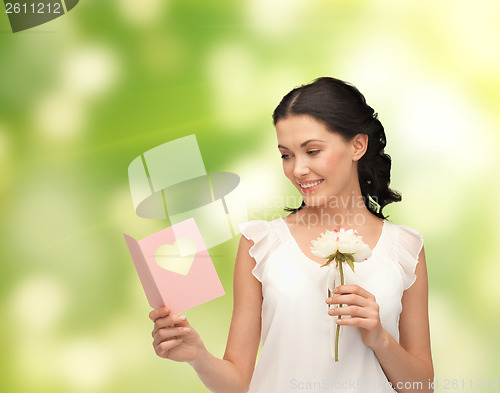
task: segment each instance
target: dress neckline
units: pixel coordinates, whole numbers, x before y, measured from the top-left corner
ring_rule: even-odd
[[[284,231],[294,245],[303,257],[317,265],[321,267],[321,264],[313,260],[306,255],[302,250],[292,234],[288,225],[284,219],[284,217],[280,217],[279,221],[281,221],[284,227]],[[386,236],[388,221],[385,219],[383,219],[383,223],[381,233],[377,242],[372,250],[372,255],[378,250],[383,243]]]

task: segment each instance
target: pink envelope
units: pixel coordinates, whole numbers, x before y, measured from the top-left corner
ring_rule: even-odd
[[[124,236],[149,303],[152,308],[167,306],[176,314],[221,296],[225,293],[194,219],[190,218],[138,241],[125,234]]]

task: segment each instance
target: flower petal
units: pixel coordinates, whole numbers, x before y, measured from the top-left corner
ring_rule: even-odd
[[[363,243],[362,247],[354,254],[353,253],[354,261],[357,262],[361,262],[367,259],[371,256],[371,251],[369,247],[365,244]]]

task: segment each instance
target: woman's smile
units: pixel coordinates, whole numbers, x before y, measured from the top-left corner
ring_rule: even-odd
[[[315,191],[320,185],[324,180],[325,179],[319,179],[321,180],[309,181],[299,181],[298,183],[300,187],[302,192],[306,193],[310,193]]]

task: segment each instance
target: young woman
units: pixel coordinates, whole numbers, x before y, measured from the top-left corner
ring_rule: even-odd
[[[234,273],[234,307],[226,350],[221,360],[207,351],[200,337],[184,316],[172,315],[167,307],[151,311],[150,317],[154,322],[153,345],[158,356],[176,361],[188,362],[210,391],[220,393],[281,393],[295,391],[331,392],[336,391],[363,392],[431,392],[433,376],[428,316],[428,288],[426,264],[422,237],[415,229],[387,221],[381,210],[389,203],[401,200],[401,196],[389,188],[391,159],[384,151],[386,140],[384,128],[362,94],[352,85],[333,78],[319,78],[312,83],[294,89],[285,96],[274,112],[273,117],[285,175],[302,194],[302,205],[284,218],[269,221],[255,220],[240,225],[242,235],[237,254]],[[338,286],[334,297],[327,297],[327,269],[320,266],[326,262],[310,253],[311,242],[326,230],[354,228],[373,251],[369,259],[356,265],[356,272],[345,269],[345,285]],[[341,323],[338,363],[331,356],[331,323]],[[255,363],[260,340],[263,346],[256,368]],[[339,308],[330,308],[331,304],[344,304]]]

